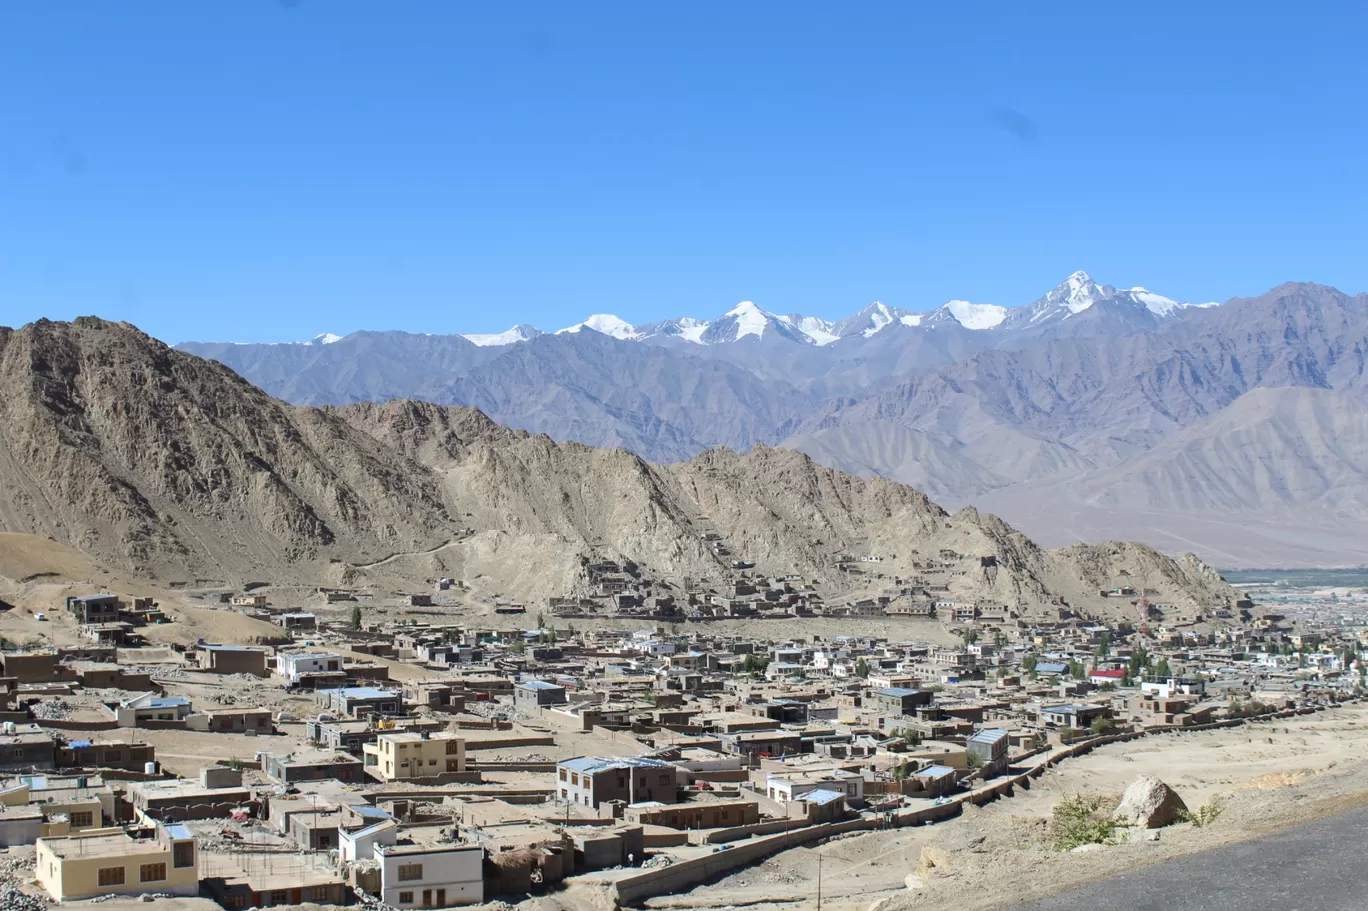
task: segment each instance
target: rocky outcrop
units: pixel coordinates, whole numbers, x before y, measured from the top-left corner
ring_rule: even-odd
[[[1179,821],[1188,810],[1181,797],[1160,779],[1150,776],[1141,776],[1128,786],[1114,815],[1121,824],[1149,829],[1161,828]]]

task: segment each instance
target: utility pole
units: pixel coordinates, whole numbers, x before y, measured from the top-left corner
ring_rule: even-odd
[[[821,911],[822,893],[822,855],[819,848],[818,852],[817,879],[817,911]]]

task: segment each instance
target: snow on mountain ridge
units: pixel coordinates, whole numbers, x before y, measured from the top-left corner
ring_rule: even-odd
[[[594,314],[585,320],[572,326],[557,330],[555,334],[577,333],[583,329],[587,328],[621,340],[633,340],[642,336],[635,327],[613,314]]]
[[[495,347],[509,345],[528,340],[542,333],[533,327],[519,324],[501,333],[471,334],[464,334],[460,336],[479,347]]]
[[[976,331],[991,329],[1000,324],[1007,317],[1008,307],[990,304],[977,304],[963,300],[951,300],[941,307],[946,311],[964,328]]]

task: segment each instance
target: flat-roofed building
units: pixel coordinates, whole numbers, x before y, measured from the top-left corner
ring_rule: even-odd
[[[137,837],[122,829],[99,829],[77,835],[37,839],[34,873],[38,882],[55,901],[78,900],[113,894],[163,893],[178,896],[196,896],[199,892],[198,853],[194,835],[184,825],[158,826],[148,837]]]
[[[630,805],[649,801],[670,804],[678,802],[679,770],[670,763],[645,757],[609,758],[582,757],[561,761],[557,766],[557,797],[567,802],[595,808],[608,801],[618,800]]]
[[[363,745],[365,767],[385,782],[437,777],[447,773],[466,772],[465,739],[449,733],[430,734],[425,732],[379,733],[375,742]]]
[[[266,665],[266,652],[262,649],[239,646],[208,644],[201,643],[197,647],[196,659],[201,670],[227,674],[236,673],[243,673],[261,677],[267,676]]]
[[[373,857],[380,867],[381,890],[380,901],[392,908],[440,908],[482,903],[484,897],[483,874],[484,848],[476,844],[429,846],[375,844]]]

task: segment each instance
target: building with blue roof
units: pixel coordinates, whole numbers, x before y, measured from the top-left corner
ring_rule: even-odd
[[[315,703],[327,709],[345,716],[361,719],[376,716],[388,716],[404,714],[403,698],[399,692],[367,686],[359,686],[319,690],[315,692]]]
[[[931,705],[934,695],[929,691],[899,687],[894,687],[876,691],[873,695],[876,709],[884,714],[914,716],[917,708]]]
[[[565,760],[557,764],[556,795],[561,801],[597,809],[602,804],[618,800],[629,805],[655,801],[666,804],[676,804],[683,777],[681,770],[670,763],[647,757],[631,756],[610,758],[582,757]]]
[[[566,687],[557,684],[531,678],[518,683],[514,689],[514,704],[519,710],[536,713],[541,707],[568,704],[568,697]]]

